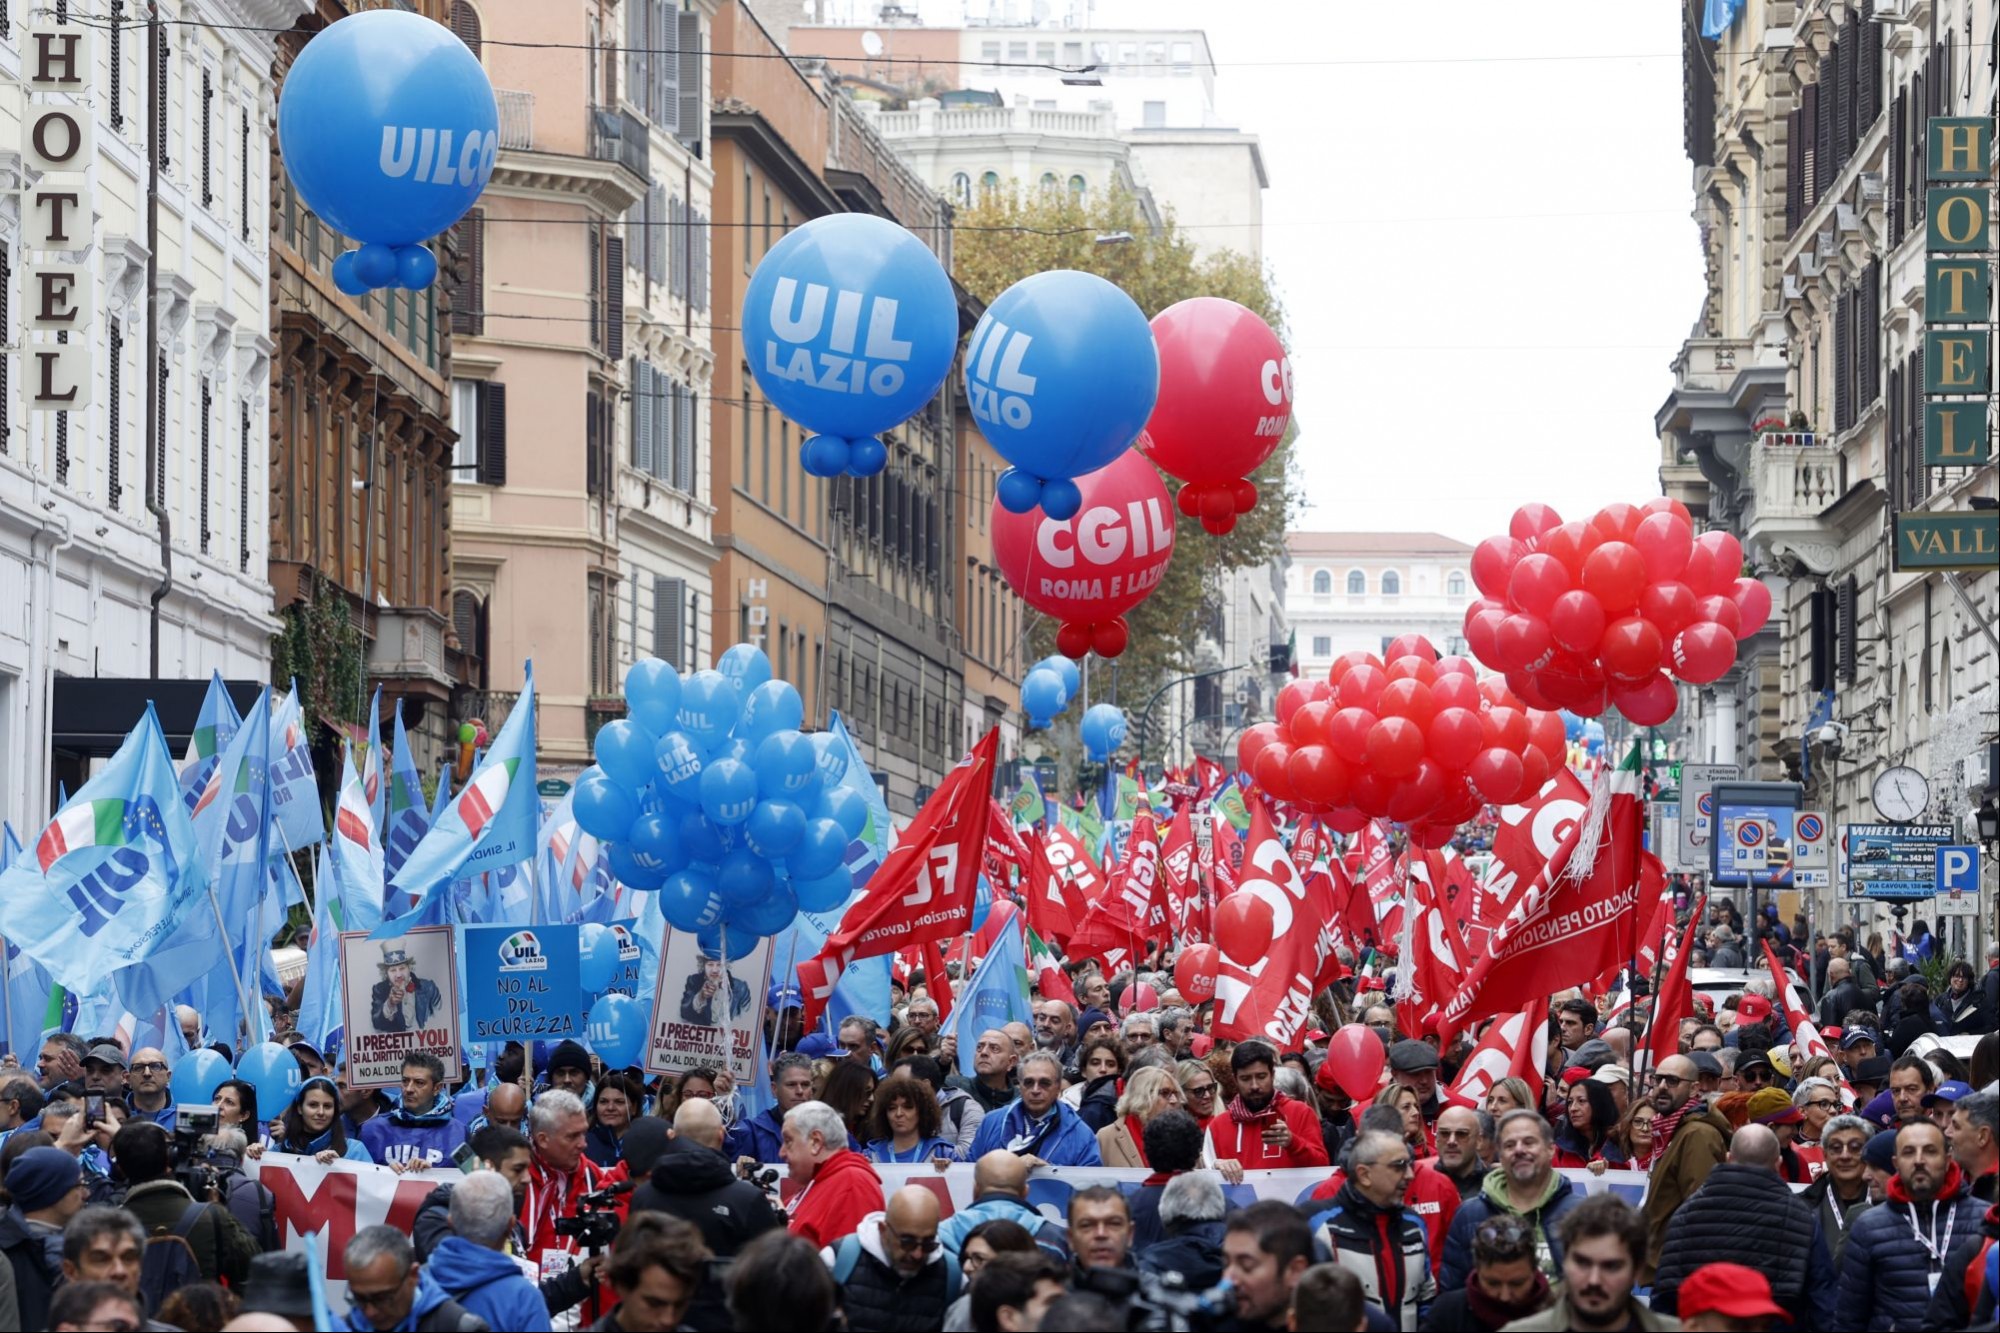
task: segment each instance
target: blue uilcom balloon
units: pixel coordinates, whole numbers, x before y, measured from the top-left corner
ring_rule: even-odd
[[[964,360],[964,377],[971,409],[983,435],[1013,467],[999,478],[998,499],[1012,513],[1027,513],[1039,505],[1051,519],[1073,518],[1082,501],[1074,479],[1106,467],[1134,442],[1151,414],[1159,387],[1159,357],[1146,317],[1128,295],[1105,279],[1079,271],[1057,270],[1031,275],[1008,288],[989,306],[973,332]]]
[[[814,476],[873,475],[886,464],[886,449],[874,435],[906,421],[937,393],[949,373],[958,338],[957,309],[950,281],[936,257],[912,233],[889,220],[865,214],[833,214],[805,223],[772,247],[758,265],[745,292],[741,324],[751,372],[766,397],[786,415],[815,434],[800,448],[803,467]]]
[[[344,17],[313,37],[293,63],[282,87],[278,128],[282,157],[293,184],[308,206],[339,233],[364,243],[361,249],[336,261],[335,280],[350,293],[393,284],[420,289],[436,278],[436,260],[420,242],[446,231],[478,199],[492,172],[498,147],[497,107],[490,83],[477,58],[445,26],[412,13],[380,8]]]

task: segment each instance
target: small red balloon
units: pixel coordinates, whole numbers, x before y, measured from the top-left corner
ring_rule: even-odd
[[[1507,594],[1510,605],[1518,611],[1539,617],[1546,617],[1557,598],[1572,588],[1572,580],[1566,567],[1553,556],[1538,553],[1526,556],[1516,565],[1509,581]]]
[[[1324,805],[1337,805],[1346,799],[1350,778],[1348,766],[1331,747],[1308,745],[1294,749],[1286,765],[1287,778],[1298,797]]]
[[[1700,618],[1699,600],[1685,582],[1671,581],[1651,585],[1642,593],[1638,609],[1639,614],[1656,626],[1668,641],[1688,625]]]
[[[1490,708],[1482,716],[1482,730],[1487,744],[1518,753],[1527,747],[1529,742],[1529,722],[1525,711],[1510,706],[1501,705]]]
[[[1762,581],[1751,578],[1738,578],[1729,595],[1740,612],[1739,638],[1754,635],[1769,621],[1773,606],[1771,592]]]
[[[1416,679],[1404,678],[1390,681],[1381,693],[1377,706],[1378,713],[1384,717],[1399,717],[1408,719],[1421,729],[1427,728],[1438,711],[1431,688]]]
[[[1276,722],[1260,722],[1246,729],[1238,741],[1237,768],[1240,772],[1253,772],[1253,764],[1258,753],[1270,743],[1284,739],[1280,728]]]
[[[1586,557],[1582,579],[1583,586],[1596,597],[1608,615],[1615,615],[1635,608],[1647,582],[1645,562],[1635,547],[1623,541],[1607,541]]]
[[[1470,563],[1473,582],[1482,594],[1491,598],[1504,598],[1513,568],[1529,552],[1524,542],[1512,537],[1495,536],[1482,541],[1474,550]]]
[[[1540,503],[1531,503],[1517,508],[1510,521],[1510,533],[1515,539],[1525,543],[1533,541],[1552,529],[1559,527],[1563,521],[1559,513],[1553,507]]]
[[[1343,676],[1337,687],[1337,697],[1342,707],[1358,707],[1376,711],[1378,702],[1388,682],[1385,670],[1378,665],[1362,664],[1351,669]]]
[[[1274,711],[1280,724],[1288,724],[1295,713],[1305,704],[1312,700],[1311,684],[1303,679],[1294,679],[1289,681],[1279,690],[1275,700]]]
[[[1386,662],[1393,663],[1402,658],[1413,656],[1433,664],[1438,660],[1438,653],[1429,639],[1420,634],[1408,634],[1394,637],[1384,650],[1383,657]]]
[[[1678,693],[1672,681],[1664,673],[1657,672],[1636,687],[1625,688],[1613,693],[1614,704],[1622,715],[1635,724],[1642,726],[1658,726],[1672,717],[1678,706]]]
[[[1174,969],[1174,982],[1183,999],[1192,1004],[1200,1004],[1214,998],[1219,960],[1218,950],[1214,944],[1199,943],[1185,947],[1177,958]]]
[[[1607,620],[1603,606],[1591,592],[1573,589],[1555,600],[1548,617],[1550,633],[1555,642],[1566,649],[1581,653],[1594,651],[1603,636]]]
[[[1541,791],[1548,781],[1554,769],[1549,759],[1540,749],[1530,746],[1522,751],[1520,755],[1523,771],[1520,800],[1529,799]]]
[[[1471,674],[1448,673],[1440,675],[1431,685],[1432,698],[1440,711],[1450,708],[1468,709],[1476,713],[1480,709],[1482,701],[1477,678]]]
[[[1642,519],[1635,531],[1632,541],[1644,560],[1648,579],[1655,584],[1680,578],[1693,551],[1693,531],[1687,522],[1671,512],[1653,512]]]
[[[1672,652],[1672,669],[1679,678],[1692,684],[1708,684],[1720,678],[1735,663],[1737,647],[1736,637],[1721,626],[1710,622],[1699,622],[1685,629],[1674,641]]]
[[[1490,664],[1505,671],[1534,669],[1545,660],[1554,645],[1547,623],[1536,617],[1517,613],[1506,617],[1495,630],[1494,659]]]
[[[1484,735],[1479,714],[1462,707],[1451,707],[1440,711],[1431,722],[1426,733],[1427,754],[1448,770],[1464,770],[1484,747]]]
[[[1487,801],[1496,804],[1510,804],[1520,796],[1526,770],[1521,755],[1505,749],[1494,747],[1485,750],[1475,757],[1468,770],[1468,777],[1481,796]]]
[[[1266,322],[1247,307],[1219,297],[1195,297],[1169,306],[1150,321],[1160,363],[1160,390],[1146,428],[1152,460],[1167,473],[1189,482],[1219,486],[1235,514],[1235,484],[1263,463],[1281,441],[1292,410],[1292,374],[1283,345]]]
[[[1659,630],[1649,622],[1637,616],[1625,616],[1607,626],[1599,647],[1599,657],[1607,676],[1617,680],[1636,681],[1645,679],[1657,671],[1665,645]]]
[[[1741,613],[1736,603],[1727,596],[1716,595],[1702,598],[1697,605],[1699,619],[1717,624],[1735,636],[1740,637]]]
[[[1280,739],[1268,743],[1254,758],[1251,775],[1257,786],[1274,799],[1284,801],[1294,800],[1297,796],[1289,781],[1288,766],[1294,747],[1287,741]]]
[[[1379,719],[1374,713],[1364,708],[1338,708],[1330,718],[1328,724],[1328,742],[1341,757],[1354,764],[1366,763],[1368,736]]]
[[[1325,745],[1331,742],[1329,727],[1336,705],[1329,699],[1317,698],[1307,702],[1295,712],[1287,726],[1290,738],[1295,745]],[[1321,689],[1327,688],[1321,683]]]
[[[1355,1103],[1369,1101],[1375,1096],[1387,1055],[1386,1049],[1374,1031],[1358,1023],[1346,1024],[1333,1033],[1329,1039],[1327,1056],[1316,1076],[1316,1082],[1328,1093],[1342,1094]]]
[[[1235,892],[1221,899],[1214,908],[1215,936],[1221,953],[1234,962],[1246,967],[1262,961],[1269,951],[1275,927],[1275,916],[1269,903],[1255,893]]]
[[[1404,717],[1384,716],[1378,721],[1368,734],[1367,759],[1374,772],[1383,777],[1394,779],[1406,777],[1416,770],[1423,757],[1425,740],[1423,731],[1417,724]]]

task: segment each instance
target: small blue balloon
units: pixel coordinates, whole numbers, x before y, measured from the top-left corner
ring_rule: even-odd
[[[866,828],[870,814],[869,803],[860,792],[845,788],[840,788],[826,792],[824,801],[829,816],[840,826],[848,840],[858,839]]]
[[[752,937],[768,937],[787,929],[795,920],[799,910],[799,904],[791,888],[781,881],[774,883],[763,897],[732,907],[726,918],[733,938],[739,929]]]
[[[848,442],[848,458],[846,471],[850,475],[863,478],[878,474],[886,466],[888,455],[887,448],[880,439],[872,435],[857,438]]]
[[[1044,481],[1041,486],[1039,500],[1040,506],[1049,518],[1059,521],[1066,521],[1074,517],[1081,508],[1082,499],[1080,489],[1075,482],[1065,478],[1052,478]]]
[[[769,862],[746,848],[735,848],[726,854],[718,869],[717,886],[726,902],[734,906],[756,901],[769,893],[776,879]]]
[[[696,931],[719,920],[727,906],[711,877],[691,868],[665,878],[660,888],[658,902],[662,916],[675,930]]]
[[[1009,467],[1001,473],[996,484],[996,495],[1002,506],[1010,512],[1018,514],[1029,513],[1040,504],[1042,487],[1040,479],[1022,470]]]
[[[780,798],[761,800],[744,826],[745,841],[752,850],[769,859],[779,859],[788,855],[803,835],[806,823],[804,811],[796,802]]]
[[[636,790],[649,784],[660,774],[655,756],[659,737],[631,719],[617,719],[602,725],[594,739],[593,751],[599,768],[617,783]]]
[[[634,1065],[642,1052],[648,1019],[645,1009],[633,998],[618,992],[611,992],[600,996],[592,1005],[587,1015],[586,1042],[592,1052],[609,1068],[620,1069]]]
[[[817,773],[817,756],[812,742],[798,731],[786,729],[767,735],[757,746],[752,764],[758,779],[760,797],[767,798],[795,798],[814,783]]]
[[[957,308],[950,280],[935,255],[911,232],[886,219],[863,213],[834,213],[797,226],[763,256],[744,291],[741,334],[750,369],[767,399],[810,431],[849,440],[886,430],[907,420],[933,398],[948,374],[958,340]]]
[[[850,451],[846,440],[836,436],[821,434],[809,437],[801,447],[801,464],[804,471],[809,475],[829,478],[844,475],[850,462]]]
[[[813,879],[793,879],[791,883],[800,910],[817,913],[836,911],[845,905],[852,895],[854,886],[852,873],[843,868]]]
[[[1054,498],[1039,483],[1084,476],[1109,464],[1134,442],[1152,411],[1159,387],[1159,356],[1145,315],[1126,293],[1103,278],[1073,270],[1054,270],[1026,276],[995,298],[974,330],[964,356],[964,376],[972,413],[984,437],[1026,480],[1001,479],[999,497],[1004,506],[1021,514]],[[1031,504],[1028,492],[1027,481],[1036,483]]]
[[[739,700],[745,699],[753,689],[772,679],[773,673],[770,661],[766,653],[754,644],[740,643],[729,648],[717,659],[715,669],[735,686]]]
[[[624,683],[624,694],[631,717],[656,735],[662,735],[674,729],[681,692],[681,680],[674,668],[659,658],[648,656],[637,661],[628,669]]]
[[[659,737],[654,749],[654,762],[657,774],[656,782],[671,796],[688,801],[698,800],[700,777],[706,761],[703,750],[686,732],[668,731]]]
[[[399,247],[395,252],[397,269],[395,281],[397,286],[410,290],[422,290],[430,286],[436,279],[439,269],[437,260],[433,252],[425,245],[418,244]]]
[[[679,831],[682,848],[691,863],[712,863],[720,860],[729,845],[720,832],[698,808],[682,816]]]
[[[583,830],[604,841],[614,841],[623,837],[640,812],[638,800],[629,787],[616,781],[599,767],[593,766],[580,774],[572,790],[572,811]]]
[[[372,289],[378,289],[389,285],[394,282],[397,272],[396,251],[391,247],[375,241],[360,246],[353,268],[354,275]]]
[[[741,706],[735,686],[718,671],[704,670],[695,673],[683,682],[677,717],[678,726],[704,748],[712,749],[726,739],[737,721]]]
[[[418,14],[379,8],[345,17],[318,33],[289,66],[278,109],[278,132],[285,169],[308,207],[342,235],[387,246],[412,245],[446,231],[477,200],[491,174],[498,149],[498,112],[490,81],[478,60],[447,27]],[[396,278],[393,264],[378,286]]]
[[[1085,711],[1080,728],[1087,755],[1092,761],[1103,762],[1123,744],[1127,730],[1127,722],[1122,710],[1111,704],[1097,704]]]
[[[1031,670],[1050,670],[1056,673],[1061,679],[1067,697],[1075,697],[1080,686],[1080,670],[1075,660],[1061,654],[1055,654],[1038,661]]]
[[[756,950],[761,942],[759,935],[747,929],[728,929],[723,921],[697,931],[697,941],[703,956],[720,959],[725,956],[724,945],[726,940],[726,956],[729,962],[740,961]]]
[[[1023,707],[1032,717],[1046,719],[1066,707],[1069,695],[1057,673],[1042,666],[1037,666],[1028,673],[1021,686],[1021,701]]]
[[[654,872],[661,877],[684,868],[689,860],[680,842],[679,817],[662,812],[647,812],[635,820],[625,841],[636,864]]]
[[[616,969],[618,952],[616,937],[601,923],[586,923],[579,927],[578,937],[579,959],[579,980],[582,990],[587,993],[601,992],[609,985]],[[609,949],[599,947],[609,940]]]
[[[332,265],[332,277],[337,289],[350,296],[363,296],[370,290],[369,285],[356,272],[357,252],[349,251],[337,256]]]
[[[788,871],[795,881],[813,880],[828,875],[843,864],[850,838],[838,822],[828,818],[808,819],[798,843],[786,858]]]
[[[713,761],[704,768],[700,781],[701,804],[704,814],[715,824],[728,826],[740,824],[749,818],[757,803],[758,785],[755,772],[749,765],[733,759],[724,758]]]
[[[775,732],[799,729],[803,721],[803,703],[797,689],[787,681],[773,680],[760,685],[750,692],[744,703],[736,734],[754,745]]]
[[[236,1076],[254,1087],[260,1117],[276,1119],[289,1106],[303,1081],[303,1074],[297,1059],[288,1047],[275,1042],[265,1042],[247,1051],[238,1062]],[[208,1100],[214,1099],[212,1089]]]
[[[216,1089],[233,1075],[229,1061],[217,1051],[205,1047],[190,1051],[174,1061],[169,1088],[174,1103],[204,1104],[213,1102]]]
[[[847,747],[839,736],[831,732],[819,732],[812,736],[820,779],[823,785],[829,788],[839,784],[845,773],[848,765]]]
[[[754,752],[753,743],[739,735],[733,735],[716,748],[709,758],[711,763],[721,759],[729,759],[750,766]]]
[[[666,872],[662,866],[641,862],[627,842],[604,843],[603,854],[612,876],[618,883],[631,890],[643,892],[659,888]]]

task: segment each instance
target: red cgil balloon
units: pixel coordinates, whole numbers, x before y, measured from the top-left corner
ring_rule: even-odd
[[[1737,647],[1736,637],[1720,625],[1703,621],[1688,627],[1674,640],[1672,650],[1672,669],[1679,678],[1692,684],[1708,684],[1720,678],[1735,663]]]
[[[1292,741],[1297,745],[1330,745],[1330,722],[1337,705],[1332,699],[1315,698],[1302,706],[1295,712],[1287,725]],[[1327,688],[1320,682],[1321,689]]]
[[[1370,731],[1367,740],[1367,759],[1373,773],[1379,777],[1392,780],[1406,777],[1415,772],[1423,759],[1425,738],[1422,728],[1408,718],[1384,715]]]
[[[1518,753],[1497,746],[1485,750],[1476,756],[1468,770],[1468,776],[1478,792],[1486,801],[1498,804],[1509,804],[1521,795],[1526,770],[1522,756]]]
[[[1623,541],[1606,541],[1586,557],[1582,578],[1583,586],[1597,598],[1607,615],[1617,615],[1635,608],[1647,581],[1645,561],[1635,547]]]
[[[1174,969],[1174,982],[1183,999],[1192,1004],[1200,1004],[1214,998],[1219,960],[1216,945],[1205,943],[1186,946],[1178,956]]]
[[[1383,662],[1373,654],[1358,650],[1354,650],[1337,657],[1329,668],[1328,682],[1337,687],[1348,671],[1359,665],[1371,665],[1381,670]]]
[[[1432,720],[1427,731],[1427,754],[1448,770],[1463,771],[1484,747],[1483,729],[1477,712],[1461,707],[1451,707],[1440,711]]]
[[[1740,630],[1742,620],[1741,613],[1736,603],[1727,596],[1716,595],[1701,598],[1697,607],[1700,620],[1712,622],[1727,630],[1734,636],[1741,637]]]
[[[1443,821],[1413,825],[1407,830],[1410,841],[1418,847],[1435,850],[1449,845],[1456,835],[1459,821]]]
[[[1280,723],[1289,723],[1293,715],[1305,704],[1313,699],[1312,687],[1314,683],[1301,679],[1294,679],[1287,682],[1278,692],[1274,706],[1276,715]]]
[[[1510,521],[1510,535],[1515,539],[1524,543],[1532,542],[1561,525],[1563,521],[1559,513],[1547,504],[1531,503],[1517,508]]]
[[[1434,665],[1439,657],[1433,644],[1425,636],[1418,634],[1408,634],[1394,637],[1384,650],[1383,657],[1387,662],[1393,663],[1402,658],[1414,656]]]
[[[1599,647],[1599,657],[1607,676],[1615,680],[1639,681],[1650,677],[1659,667],[1665,643],[1658,629],[1648,621],[1636,616],[1625,616],[1613,622],[1607,628]]]
[[[1255,502],[1254,485],[1245,494],[1245,478],[1268,458],[1284,436],[1292,409],[1292,372],[1284,348],[1267,323],[1247,307],[1219,297],[1195,297],[1168,307],[1151,321],[1160,361],[1161,390],[1146,428],[1148,454],[1161,469],[1189,484],[1182,491],[1195,490],[1199,514],[1207,530],[1226,533]]]
[[[1473,582],[1482,594],[1491,598],[1504,598],[1513,569],[1529,551],[1525,543],[1513,537],[1495,536],[1482,541],[1474,550],[1470,563]]]
[[[1699,600],[1686,583],[1669,581],[1651,585],[1642,593],[1638,609],[1639,614],[1655,625],[1668,641],[1688,625],[1700,619]]]
[[[1238,740],[1237,770],[1241,772],[1252,772],[1256,755],[1268,744],[1283,739],[1283,731],[1276,722],[1262,722],[1249,727]]]
[[[1496,629],[1494,637],[1494,662],[1504,670],[1534,670],[1546,660],[1554,645],[1548,624],[1542,619],[1529,615],[1517,613],[1506,617]]]
[[[1350,1023],[1331,1034],[1326,1058],[1315,1077],[1319,1087],[1330,1093],[1343,1093],[1352,1101],[1358,1103],[1370,1100],[1375,1096],[1386,1059],[1386,1049],[1374,1031],[1358,1023]]]
[[[1656,672],[1641,684],[1614,692],[1613,702],[1621,714],[1637,726],[1657,726],[1673,716],[1678,704],[1678,693],[1672,681],[1662,673]]]
[[[1342,707],[1358,707],[1376,711],[1376,705],[1388,683],[1385,668],[1371,664],[1363,664],[1351,668],[1341,679],[1336,688],[1337,699]]]
[[[1555,601],[1547,618],[1551,635],[1558,645],[1573,652],[1584,653],[1594,651],[1603,637],[1607,619],[1603,606],[1592,593],[1581,589],[1565,593]]]
[[[1437,711],[1431,687],[1413,678],[1403,678],[1390,681],[1382,691],[1377,706],[1378,713],[1384,717],[1399,717],[1411,720],[1420,730],[1428,728]]]
[[[1526,556],[1516,565],[1509,581],[1507,593],[1509,603],[1515,610],[1538,617],[1546,617],[1556,600],[1573,586],[1573,580],[1563,563],[1551,555],[1538,553]]]
[[[1271,742],[1258,752],[1254,759],[1251,775],[1258,786],[1273,799],[1287,801],[1295,799],[1297,794],[1291,786],[1288,764],[1294,748],[1287,740],[1279,739]]]
[[[1694,547],[1682,579],[1698,597],[1727,594],[1741,573],[1742,559],[1741,545],[1735,537],[1725,532],[1710,531],[1694,539]]]
[[[1649,581],[1655,584],[1677,579],[1684,570],[1693,549],[1692,526],[1673,512],[1662,511],[1649,514],[1639,523],[1632,540],[1644,560]]]
[[[1333,749],[1318,745],[1305,745],[1294,749],[1286,765],[1287,780],[1299,798],[1328,806],[1338,805],[1346,799],[1351,778],[1348,766]]]
[[[1269,903],[1255,893],[1238,892],[1229,894],[1217,903],[1214,910],[1215,936],[1220,952],[1243,966],[1261,962],[1269,951],[1275,927],[1275,915]]]
[[[1333,749],[1352,764],[1366,763],[1368,755],[1368,736],[1379,719],[1372,711],[1359,707],[1338,708],[1328,721],[1328,740]]]
[[[1156,469],[1139,453],[1129,449],[1106,467],[1076,479],[1083,498],[1078,512],[1071,520],[1052,520],[1040,509],[1016,515],[994,500],[991,518],[995,559],[1006,581],[1027,604],[1061,622],[1057,647],[1067,655],[1078,658],[1091,649],[1108,658],[1122,652],[1128,635],[1121,618],[1156,588],[1172,556],[1175,528],[1167,493]]]
[[[1481,707],[1483,697],[1480,692],[1478,680],[1474,675],[1463,673],[1444,673],[1431,686],[1432,698],[1440,711],[1452,708],[1468,709],[1476,713]]]

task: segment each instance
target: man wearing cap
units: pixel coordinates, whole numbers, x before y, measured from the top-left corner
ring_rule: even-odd
[[[83,1057],[82,1066],[84,1087],[88,1093],[102,1095],[111,1100],[122,1101],[125,1093],[127,1061],[124,1054],[115,1043],[103,1042],[90,1048]]]
[[[1988,1204],[1996,1204],[1996,1183],[2000,1181],[2000,1095],[1990,1091],[1974,1092],[1964,1084],[1946,1082],[1926,1100],[1926,1104],[1945,1098],[1947,1088],[1963,1090],[1947,1103],[1950,1112],[1946,1130],[1951,1156],[1970,1185],[1971,1194]]]
[[[1835,1277],[1827,1250],[1814,1244],[1814,1209],[1779,1176],[1780,1142],[1768,1127],[1752,1124],[1737,1131],[1730,1143],[1727,1161],[1715,1167],[1702,1189],[1686,1201],[1670,1219],[1650,1300],[1653,1308],[1668,1314],[1677,1313],[1679,1289],[1702,1266],[1742,1259],[1762,1273],[1792,1319],[1802,1328],[1828,1328]]]
[[[1393,1081],[1397,1086],[1410,1088],[1416,1092],[1427,1129],[1434,1124],[1443,1107],[1437,1093],[1439,1057],[1435,1048],[1425,1041],[1412,1038],[1396,1041],[1390,1048],[1388,1061]]]
[[[1723,1038],[1725,1047],[1737,1048],[1753,1037],[1759,1039],[1754,1043],[1768,1047],[1788,1038],[1789,1033],[1782,1028],[1771,999],[1755,991],[1745,991],[1738,1000],[1735,1023]]]
[[[1978,1229],[1987,1205],[1972,1196],[1961,1170],[1948,1154],[1943,1132],[1926,1119],[1903,1123],[1895,1134],[1895,1174],[1886,1181],[1887,1201],[1856,1218],[1841,1263],[1834,1327],[1845,1329],[1913,1329],[1919,1327],[1939,1283],[1960,1277],[1945,1272],[1945,1261],[1956,1243]]]
[[[1711,1101],[1720,1094],[1725,1073],[1724,1067],[1713,1050],[1699,1050],[1690,1051],[1687,1057],[1696,1072],[1697,1087],[1701,1096]]]
[[[1762,1273],[1734,1262],[1713,1262],[1691,1272],[1679,1290],[1680,1328],[1698,1333],[1763,1333],[1778,1326],[1775,1321],[1788,1319],[1787,1311],[1774,1300],[1770,1285]]]
[[[568,1092],[588,1102],[592,1070],[590,1054],[586,1048],[574,1040],[565,1040],[558,1044],[551,1054],[546,1068],[545,1087]]]
[[[1864,1107],[1886,1088],[1889,1080],[1892,1062],[1888,1056],[1871,1056],[1866,1059],[1855,1062],[1849,1074],[1848,1081],[1855,1094],[1855,1107]]]
[[[37,1147],[24,1152],[9,1168],[4,1182],[13,1203],[0,1217],[0,1248],[10,1264],[23,1329],[46,1328],[48,1305],[53,1289],[62,1279],[63,1228],[86,1204],[86,1188],[78,1161],[57,1147]]]
[[[797,987],[774,984],[768,992],[766,1018],[772,1051],[784,1051],[794,1049],[803,1034],[803,1000],[801,991]]]
[[[1662,1061],[1654,1075],[1651,1098],[1656,1114],[1653,1129],[1657,1157],[1651,1172],[1643,1206],[1649,1240],[1642,1268],[1648,1280],[1656,1269],[1671,1215],[1700,1189],[1715,1168],[1726,1159],[1732,1125],[1703,1101],[1698,1091],[1696,1070],[1692,1057],[1676,1055]]]
[[[175,1117],[175,1109],[169,1088],[169,1067],[162,1051],[147,1046],[134,1052],[129,1067],[125,1100],[129,1119],[146,1119],[171,1130]]]

